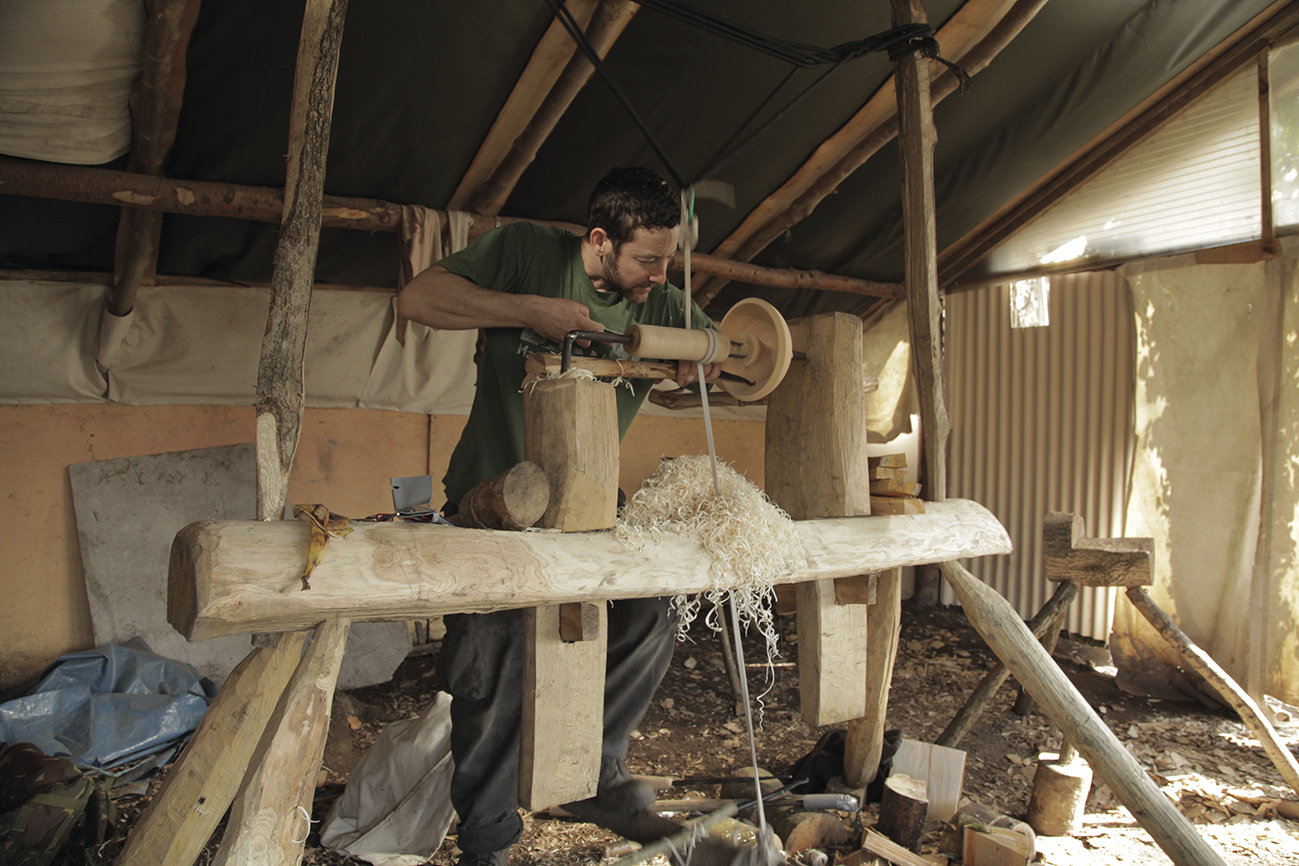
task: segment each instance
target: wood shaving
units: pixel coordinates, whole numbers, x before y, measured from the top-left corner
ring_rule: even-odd
[[[746,478],[721,460],[717,466],[720,497],[716,493],[710,458],[704,455],[690,455],[664,461],[627,503],[615,530],[615,537],[627,547],[638,549],[666,529],[697,540],[711,554],[715,588],[704,593],[701,598],[713,603],[704,621],[713,631],[720,631],[721,604],[729,597],[745,627],[753,624],[766,639],[769,660],[778,655],[773,617],[775,585],[806,564],[806,553],[795,531],[792,519]],[[680,636],[684,636],[700,611],[701,597],[678,596],[673,600],[680,615]]]

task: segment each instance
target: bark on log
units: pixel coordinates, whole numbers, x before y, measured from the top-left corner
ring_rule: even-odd
[[[533,526],[546,510],[550,502],[550,485],[544,471],[534,463],[524,461],[474,487],[461,500],[454,522],[467,528],[519,531]]]
[[[713,560],[699,543],[669,532],[639,550],[628,550],[608,532],[573,534],[541,532],[507,533],[424,524],[353,522],[354,533],[335,542],[313,573],[312,592],[299,592],[309,530],[305,521],[203,521],[181,529],[173,543],[169,585],[168,620],[191,640],[258,631],[282,631],[308,627],[333,612],[359,621],[426,619],[439,613],[504,609],[575,601],[653,596],[705,591],[714,587]],[[926,514],[838,518],[794,523],[807,555],[806,565],[781,583],[843,577],[947,559],[1008,553],[1012,548],[1008,536],[992,514],[975,502],[954,500],[934,505]]]
[[[904,776],[890,776],[884,783],[884,790],[880,806],[880,816],[875,828],[888,838],[911,851],[918,853],[928,811],[928,798],[925,782]]]
[[[1032,635],[1008,602],[958,563],[945,561],[940,567],[959,598],[969,621],[1059,728],[1138,821],[1177,866],[1226,866],[1221,856],[1203,839],[1167,798],[1105,724]]]

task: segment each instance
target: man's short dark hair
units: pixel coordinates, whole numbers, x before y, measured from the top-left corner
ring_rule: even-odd
[[[647,167],[637,166],[613,168],[594,188],[589,203],[588,236],[590,229],[597,227],[604,229],[613,243],[615,251],[624,243],[630,240],[638,228],[654,229],[675,228],[680,222],[680,198],[657,172]]]

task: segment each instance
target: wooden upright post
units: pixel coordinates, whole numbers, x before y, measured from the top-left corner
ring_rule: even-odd
[[[869,481],[867,468],[861,324],[857,317],[835,313],[788,322],[793,348],[806,358],[794,361],[781,384],[769,397],[766,421],[766,456],[765,489],[768,495],[795,520],[866,515],[870,513]],[[817,726],[857,718],[866,711],[867,605],[838,605],[833,580],[798,583],[797,588],[800,688],[803,719]]]
[[[264,521],[280,520],[285,509],[289,475],[299,436],[304,399],[302,383],[308,313],[319,237],[323,180],[337,64],[347,0],[307,0],[295,76],[282,227],[273,274],[273,288],[258,375],[256,414],[257,517]],[[117,864],[191,863],[234,797],[238,778],[244,780],[235,809],[254,823],[266,821],[256,803],[310,802],[321,751],[291,745],[302,732],[287,731],[288,742],[272,745],[267,738],[285,724],[285,712],[293,712],[294,702],[277,702],[301,654],[302,637],[280,637],[277,645],[258,647],[229,677],[209,712],[211,726],[199,730],[158,797],[166,802],[138,825]],[[231,862],[299,862],[306,837],[275,830],[271,839],[250,836],[246,843],[235,839],[251,828],[232,820],[222,847]],[[308,737],[323,738],[348,624],[341,619],[325,630],[330,643],[320,646],[320,629],[307,656],[326,668],[315,673],[325,721],[314,732],[320,713],[307,716]],[[244,773],[254,745],[258,755],[272,754],[294,766],[285,773],[283,763],[267,772]],[[198,802],[181,802],[199,791]],[[250,792],[249,779],[257,780]]]
[[[895,80],[898,100],[899,138],[903,176],[903,205],[905,248],[905,282],[914,377],[919,395],[922,443],[922,477],[926,500],[938,502],[946,498],[946,443],[950,429],[944,394],[940,321],[941,303],[938,295],[936,226],[933,161],[936,133],[933,123],[930,84],[930,60],[915,52],[897,58]],[[890,0],[893,27],[928,21],[921,0]],[[940,578],[936,570],[922,567],[917,573],[916,599],[922,604],[937,604]]]
[[[600,768],[607,637],[605,605],[601,603],[595,612],[594,628],[579,631],[580,640],[565,640],[564,613],[558,605],[530,609],[525,612],[523,715],[520,743],[519,803],[533,811],[594,796]],[[550,504],[537,525],[572,532],[610,529],[616,524],[619,463],[619,439],[614,385],[591,380],[557,378],[526,386],[524,401],[525,459],[543,468],[550,483]],[[573,605],[577,618],[582,621],[581,605]]]

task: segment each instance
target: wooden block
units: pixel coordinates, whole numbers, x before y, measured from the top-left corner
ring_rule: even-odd
[[[544,514],[550,503],[550,485],[545,471],[535,463],[524,461],[472,488],[461,500],[454,522],[465,527],[514,531],[520,531],[534,525]]]
[[[773,587],[775,598],[775,611],[777,615],[793,615],[797,609],[796,592],[796,584],[778,584]]]
[[[969,824],[964,829],[963,860],[965,866],[1026,866],[1032,859],[1032,845],[1026,837],[1010,829],[974,824]]]
[[[252,756],[286,686],[300,660],[306,632],[281,634],[275,645],[254,649],[228,676],[192,738],[130,834],[115,863],[120,866],[194,863],[233,801]]]
[[[918,497],[922,486],[916,483],[890,479],[883,480],[873,480],[869,482],[869,488],[872,496],[901,496]]]
[[[926,514],[924,501],[915,497],[892,496],[871,496],[872,514],[888,515],[893,514]]]
[[[1148,538],[1125,538],[1095,539],[1085,537],[1084,521],[1080,516],[1052,511],[1044,520],[1043,541],[1043,566],[1048,578],[1054,581],[1071,580],[1082,586],[1149,586],[1152,580],[1153,540]]]
[[[868,476],[872,481],[877,480],[893,480],[906,481],[907,477],[907,470],[903,468],[870,467],[868,471]]]
[[[883,455],[868,457],[868,466],[882,468],[900,468],[904,469],[908,466],[905,453],[899,453],[897,454]]]
[[[769,395],[765,429],[765,492],[795,520],[865,515],[870,513],[870,496],[866,457],[865,396],[863,386],[861,320],[840,312],[789,321],[793,347],[807,358],[793,362],[781,385]]]
[[[901,773],[926,783],[930,808],[930,817],[945,821],[949,820],[957,810],[963,785],[963,776],[966,753],[961,750],[907,739],[903,739],[902,744],[894,756],[892,767],[894,773]]]
[[[578,602],[560,604],[560,639],[566,642],[597,640],[600,634],[601,611],[604,607],[602,603]]]
[[[878,574],[869,574],[850,577],[834,579],[835,600],[838,605],[847,605],[851,604],[868,605],[876,603]]]
[[[267,863],[300,863],[310,827],[310,810],[325,743],[334,689],[347,639],[349,620],[335,617],[318,625],[301,661],[285,689],[249,765],[239,793],[232,805],[225,833],[212,866],[260,866]]]
[[[561,639],[559,605],[526,609],[524,616],[524,696],[520,742],[519,799],[522,808],[534,811],[595,796],[600,766],[607,635],[607,606],[596,605],[600,631],[596,639],[570,642]]]
[[[934,866],[929,861],[892,841],[874,829],[867,829],[863,838],[862,849],[874,855],[882,857],[899,866]]]
[[[882,834],[905,849],[918,853],[920,841],[923,835],[929,806],[925,782],[894,771],[884,782],[884,789],[880,806],[880,817],[876,827]]]
[[[835,580],[818,580],[797,584],[797,627],[799,638],[799,682],[802,716],[808,724],[817,726],[851,720],[864,715],[866,704],[866,675],[868,607],[864,605],[839,605],[835,597]]]
[[[614,385],[591,380],[559,379],[538,382],[524,391],[524,458],[544,469],[550,485],[550,503],[537,525],[567,532],[577,532],[612,528],[616,523],[619,462],[619,442]]]

